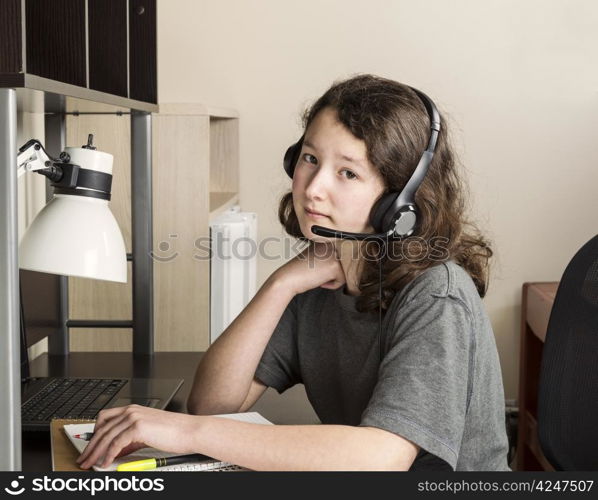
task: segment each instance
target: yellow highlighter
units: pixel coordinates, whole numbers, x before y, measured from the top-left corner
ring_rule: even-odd
[[[190,461],[196,461],[215,460],[210,457],[200,454],[190,454],[188,455],[184,455],[161,458],[152,458],[129,462],[118,465],[116,470],[130,472],[137,471],[152,470],[161,467],[189,462]]]

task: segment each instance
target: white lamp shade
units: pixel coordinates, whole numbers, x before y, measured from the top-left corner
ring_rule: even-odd
[[[126,250],[120,230],[106,200],[83,196],[57,194],[40,212],[29,227],[19,246],[19,268],[56,274],[122,282],[127,282],[127,273]]]

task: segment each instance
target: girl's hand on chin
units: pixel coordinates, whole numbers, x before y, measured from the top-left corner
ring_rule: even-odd
[[[319,287],[330,289],[336,289],[344,285],[346,280],[340,261],[336,255],[335,247],[332,243],[312,242],[306,249],[276,271],[271,277],[276,280],[281,280],[296,294]]]

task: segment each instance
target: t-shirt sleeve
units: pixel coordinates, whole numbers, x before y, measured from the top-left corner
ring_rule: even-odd
[[[385,352],[379,371],[378,380],[359,425],[379,428],[395,433],[413,442],[429,453],[442,459],[455,469],[457,464],[471,389],[470,384],[473,367],[473,352],[475,348],[471,313],[465,304],[456,297],[429,293],[421,293],[402,304],[397,310],[396,316],[389,321],[386,331]]]
[[[264,384],[275,389],[280,393],[296,384],[301,382],[298,357],[297,342],[297,295],[287,306],[268,343],[254,375]]]

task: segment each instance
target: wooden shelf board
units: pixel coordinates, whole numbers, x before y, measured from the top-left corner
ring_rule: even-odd
[[[128,109],[141,111],[152,112],[158,111],[158,105],[156,104],[126,98],[101,92],[94,90],[49,79],[26,73],[13,74],[11,73],[2,73],[0,76],[0,87],[11,87],[22,88],[82,99],[117,106],[121,106]]]
[[[210,192],[210,218],[216,217],[224,211],[238,203],[238,193],[234,192]]]
[[[200,103],[164,103],[159,105],[159,113],[169,115],[194,115],[209,116],[213,118],[233,119],[239,117],[238,113],[235,109],[205,105]]]

